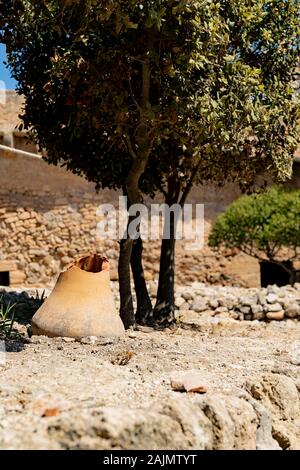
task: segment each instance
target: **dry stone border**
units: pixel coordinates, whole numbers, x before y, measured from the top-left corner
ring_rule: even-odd
[[[176,307],[175,315],[177,319],[183,321],[197,317],[205,317],[228,318],[236,320],[259,321],[283,320],[288,319],[296,321],[300,321],[300,283],[297,283],[293,286],[287,286],[279,287],[275,285],[271,285],[266,288],[254,289],[256,288],[249,289],[225,286],[207,286],[201,283],[194,282],[190,287],[177,287],[175,303]]]
[[[199,282],[195,282],[188,286],[177,286],[175,297],[175,316],[178,322],[189,323],[196,319],[209,318],[254,321],[271,321],[290,320],[294,322],[300,321],[300,283],[279,287],[275,285],[271,285],[266,288],[243,288],[239,287],[206,285]],[[17,316],[29,319],[40,305],[42,296],[47,297],[52,290],[48,288],[9,288],[0,286],[0,294],[6,302],[16,303]],[[157,282],[149,282],[148,285],[151,296],[154,301],[157,286]],[[111,282],[117,305],[119,301],[118,282]]]

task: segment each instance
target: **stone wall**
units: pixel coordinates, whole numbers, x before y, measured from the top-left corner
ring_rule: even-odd
[[[96,219],[96,208],[100,202],[107,202],[111,201],[111,195],[104,192],[96,196],[93,185],[89,185],[86,181],[58,168],[50,167],[41,160],[21,156],[2,153],[0,162],[0,271],[10,271],[10,281],[11,285],[20,283],[39,284],[47,283],[66,265],[70,263],[75,256],[86,251],[93,251],[97,248],[95,239]]]
[[[96,195],[93,185],[78,177],[60,168],[49,166],[42,160],[2,152],[0,159],[0,278],[2,273],[2,285],[5,273],[9,272],[9,285],[29,284],[34,285],[45,285],[55,279],[58,273],[80,254],[96,250],[107,255],[111,262],[112,278],[116,279],[118,244],[116,240],[102,240],[96,238],[97,210],[100,203],[118,204],[118,193],[111,191],[102,191]],[[232,257],[230,252],[227,256],[214,253],[207,247],[196,251],[186,251],[186,244],[179,240],[177,250],[177,270],[180,282],[201,281],[213,283],[230,283],[246,285],[258,285],[258,265],[256,261],[249,259],[251,268],[244,271],[244,258],[240,255]],[[217,193],[215,187],[196,189],[191,195],[190,202],[204,202],[206,211],[205,233],[207,237],[210,225],[210,220],[238,195],[238,191],[235,187]],[[150,241],[145,243],[145,266],[147,279],[157,278],[159,258],[159,241]]]

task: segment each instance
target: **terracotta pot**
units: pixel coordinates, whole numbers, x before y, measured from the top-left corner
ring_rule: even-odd
[[[45,335],[51,337],[59,336],[68,337],[103,336],[120,336],[124,334],[124,326],[116,310],[110,285],[109,272],[109,263],[106,258],[95,254],[81,258],[66,271],[61,273],[52,292],[32,318],[32,333],[36,335]]]

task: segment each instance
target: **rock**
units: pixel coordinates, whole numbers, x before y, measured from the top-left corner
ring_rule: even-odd
[[[122,407],[103,407],[94,409],[92,414],[85,410],[79,414],[75,410],[70,412],[68,417],[62,414],[58,417],[53,418],[46,430],[52,440],[59,442],[59,449],[111,450],[116,448],[121,450],[162,449],[188,449],[209,447],[209,437],[205,434],[209,428],[209,424],[203,415],[204,428],[199,419],[195,418],[195,424],[192,428],[196,430],[196,421],[202,432],[202,442],[189,432],[186,435],[180,419],[170,411],[170,417],[168,411],[154,410],[133,409]],[[187,406],[187,413],[195,412],[193,408]],[[201,435],[200,429],[197,436]]]
[[[267,303],[266,296],[263,292],[258,292],[257,299],[258,299],[258,303],[263,306]]]
[[[184,434],[184,438],[187,439],[190,446],[195,449],[204,450],[212,449],[213,435],[212,424],[202,411],[199,406],[191,404],[187,397],[181,395],[179,400],[169,399],[167,403],[163,404],[159,410],[162,415],[166,415],[180,423],[182,429]]]
[[[221,307],[218,307],[217,310],[216,308],[214,312],[217,316],[218,315],[222,313],[228,313],[228,309],[225,307],[219,306]]]
[[[196,312],[201,312],[205,310],[207,310],[207,302],[204,300],[200,299],[196,299],[192,304],[191,309],[195,311]]]
[[[249,314],[251,309],[250,306],[241,306],[240,308],[239,306],[239,311],[244,314]]]
[[[62,337],[62,341],[67,342],[67,343],[69,342],[73,342],[76,340],[74,338],[66,337]]]
[[[121,352],[116,355],[111,359],[111,363],[114,365],[124,366],[128,364],[130,360],[134,357],[134,352],[129,350],[126,350]]]
[[[108,249],[106,252],[106,256],[109,260],[118,259],[118,251],[114,249]]]
[[[256,440],[256,450],[281,450],[281,448],[276,440],[272,437],[272,417],[270,411],[263,406],[262,404],[255,400],[250,396],[246,396],[246,400],[252,405],[257,415],[259,422],[257,427]]]
[[[175,318],[179,320],[181,323],[186,324],[193,324],[195,321],[196,323],[201,322],[202,318],[207,316],[207,315],[211,316],[211,312],[210,310],[208,314],[207,312],[209,311],[204,311],[200,314],[192,310],[180,310],[176,313],[175,314]]]
[[[289,318],[295,318],[300,317],[300,306],[295,302],[293,303],[289,303],[285,308],[285,316]]]
[[[88,336],[86,337],[80,338],[80,343],[84,344],[88,344],[93,345],[97,343],[98,338],[95,336]]]
[[[30,338],[30,342],[36,344],[41,344],[49,342],[49,337],[41,335],[39,336],[33,336]]]
[[[185,299],[184,298],[180,296],[181,297],[176,297],[175,300],[175,305],[178,309],[179,308],[185,303]]]
[[[182,311],[189,310],[190,306],[190,304],[188,302],[184,301],[184,303],[180,305],[179,310]]]
[[[230,318],[230,315],[228,311],[223,311],[223,312],[216,314],[215,314],[217,318],[223,319],[227,319]]]
[[[129,338],[134,339],[138,336],[137,335],[135,332],[129,332],[128,335]]]
[[[152,273],[149,271],[144,271],[144,277],[146,282],[154,280],[153,279],[153,273]]]
[[[284,312],[282,309],[281,311],[271,312],[267,312],[266,317],[270,320],[277,320],[277,321],[285,319],[284,318]]]
[[[265,313],[263,312],[258,312],[254,314],[253,313],[252,319],[253,317],[253,321],[257,321],[264,320],[265,316]]]
[[[50,266],[52,264],[53,260],[52,256],[50,255],[48,255],[44,257],[43,262],[46,266]]]
[[[259,305],[253,305],[252,304],[251,309],[253,316],[253,320],[260,320],[264,318],[264,313],[263,308],[262,306],[258,304]]]
[[[183,385],[186,392],[201,393],[205,393],[207,392],[207,388],[203,385],[203,378],[200,373],[194,372],[195,371],[190,371],[185,374],[183,378]]]
[[[217,450],[239,449],[244,450],[256,450],[256,434],[258,419],[253,407],[243,399],[234,397],[214,395],[210,395],[204,397],[200,405],[202,410],[211,423],[213,436],[212,449]]]
[[[263,312],[263,307],[261,305],[257,304],[253,305],[251,305],[251,310],[253,314],[257,314]]]
[[[73,260],[68,256],[63,256],[61,259],[61,261],[63,265],[67,265],[71,264]]]
[[[272,304],[266,305],[266,307],[265,307],[267,312],[278,312],[282,310],[282,307],[280,303],[274,303]]]
[[[171,379],[170,383],[172,390],[177,391],[184,392],[185,390],[182,377],[178,378]]]
[[[26,220],[30,219],[30,213],[28,212],[24,212],[19,215],[19,220]]]
[[[267,302],[270,304],[274,304],[278,302],[278,295],[274,293],[270,292],[272,293],[269,293],[266,297]]]
[[[188,301],[189,300],[193,300],[195,295],[193,291],[189,290],[184,291],[181,295],[182,296],[184,300]]]
[[[28,251],[30,255],[36,256],[39,257],[45,257],[49,256],[48,252],[46,250],[40,249],[29,249]],[[45,258],[43,261],[45,262]]]
[[[229,313],[229,317],[235,320],[238,320],[239,318],[239,313],[234,311],[230,311]]]
[[[271,285],[269,285],[267,286],[267,290],[268,294],[277,294],[280,290],[280,288],[275,284]]]
[[[235,303],[234,301],[230,299],[224,298],[225,299],[221,299],[220,298],[219,303],[221,307],[226,307],[226,309],[231,310],[234,308]]]
[[[293,287],[295,287],[293,288],[299,291],[300,291],[300,283],[299,282],[295,282],[297,283],[294,283]]]
[[[282,449],[299,449],[300,445],[300,429],[299,425],[300,415],[300,406],[299,397],[296,385],[291,378],[281,374],[266,374],[262,377],[248,380],[246,386],[253,397],[269,410],[272,415],[273,429],[272,434]]]
[[[217,299],[213,299],[209,300],[209,306],[214,309],[216,309],[219,305],[219,303]]]
[[[150,285],[149,290],[149,292],[152,297],[156,297],[157,291],[157,286],[158,288],[157,284],[152,282]]]
[[[206,393],[207,391],[206,387],[203,384],[203,377],[198,370],[190,370],[186,372],[181,371],[172,373],[171,380],[170,378],[171,388],[175,391],[201,393]]]
[[[251,296],[249,297],[244,297],[240,298],[240,303],[241,305],[251,307],[252,305],[257,303],[257,296]]]
[[[40,267],[39,263],[33,262],[29,264],[29,270],[31,271],[38,272],[40,271]]]

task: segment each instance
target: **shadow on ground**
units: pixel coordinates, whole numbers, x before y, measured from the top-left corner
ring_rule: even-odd
[[[31,296],[25,291],[19,292],[15,291],[5,292],[0,292],[1,303],[5,308],[10,305],[14,305],[14,320],[23,325],[27,325],[31,320],[33,316],[38,309],[42,304],[46,298],[43,293],[40,297],[37,290],[35,296]]]

